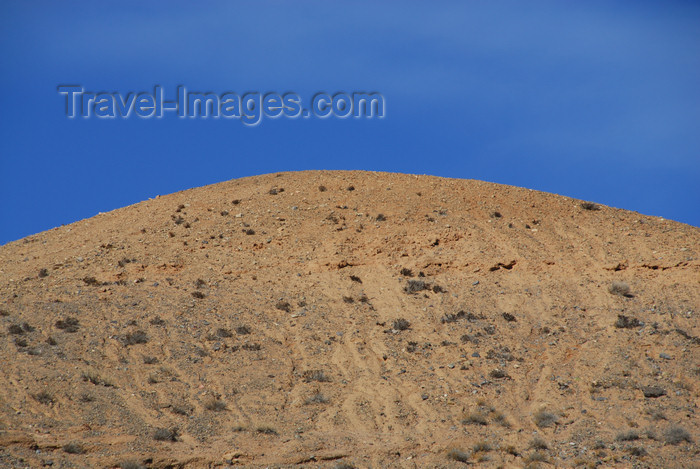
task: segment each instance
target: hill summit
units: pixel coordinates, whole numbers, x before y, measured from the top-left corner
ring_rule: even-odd
[[[463,467],[465,463],[496,467],[689,467],[698,461],[700,426],[697,414],[700,371],[700,228],[543,192],[471,180],[370,172],[310,171],[243,178],[159,197],[0,246],[0,467],[338,467]]]

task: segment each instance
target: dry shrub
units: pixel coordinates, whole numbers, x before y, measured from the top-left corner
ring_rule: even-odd
[[[609,292],[612,294],[625,297],[630,297],[632,296],[630,292],[630,287],[627,283],[620,281],[613,281],[609,288]]]

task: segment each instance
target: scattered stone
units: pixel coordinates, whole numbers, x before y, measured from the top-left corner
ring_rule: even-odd
[[[645,398],[657,398],[666,395],[666,391],[662,388],[657,386],[642,386],[642,390]]]

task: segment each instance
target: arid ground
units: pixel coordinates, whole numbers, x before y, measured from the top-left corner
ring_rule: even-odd
[[[250,177],[163,196],[0,246],[0,467],[156,467],[322,467],[326,468],[439,467],[698,467],[700,456],[700,323],[700,228],[547,193],[477,181],[371,172],[311,171]]]

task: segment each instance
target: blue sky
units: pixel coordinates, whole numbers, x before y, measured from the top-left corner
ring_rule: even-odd
[[[689,1],[561,2],[377,1],[119,2],[119,9],[111,2],[32,2],[4,0],[0,5],[0,108],[0,244],[162,194],[241,177],[278,171],[312,169],[364,169],[479,179],[562,194],[700,226],[700,3]],[[386,98],[386,117],[380,120],[328,119],[267,119],[250,128],[234,120],[177,119],[173,114],[162,119],[67,119],[64,114],[65,100],[56,90],[58,84],[79,84],[91,91],[130,92],[149,91],[158,83],[172,96],[180,83],[197,92],[295,91],[306,98],[319,91],[379,91]]]

